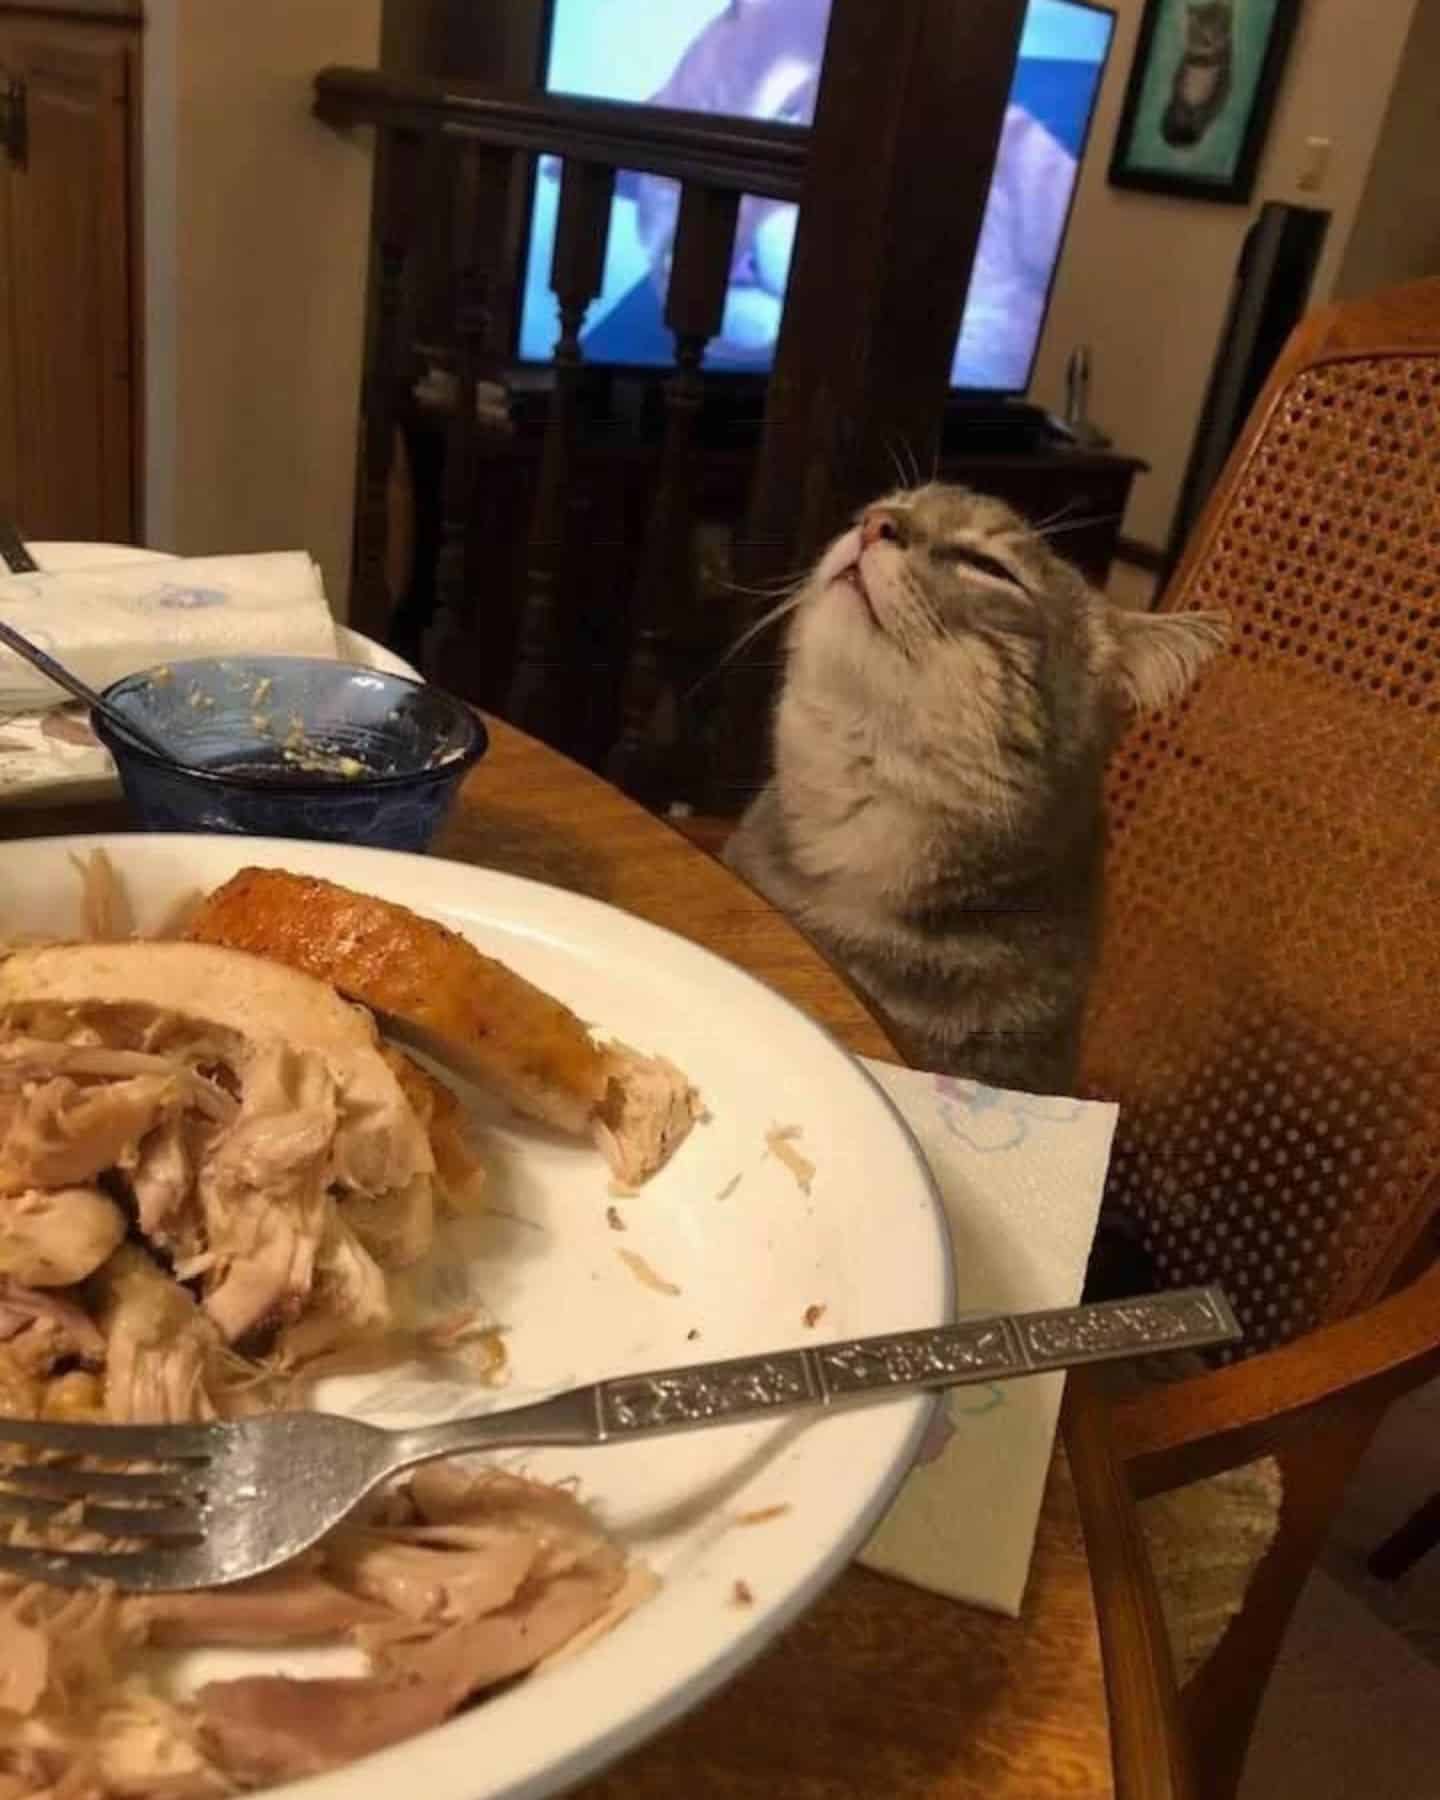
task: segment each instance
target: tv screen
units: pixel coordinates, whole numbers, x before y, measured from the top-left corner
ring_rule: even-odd
[[[956,389],[1003,394],[1024,392],[1029,383],[1077,182],[1079,166],[1114,29],[1113,14],[1084,0],[1031,0],[951,377]],[[553,92],[808,125],[812,120],[832,0],[572,0],[554,0],[544,85]],[[673,362],[673,341],[663,322],[664,289],[680,189],[674,181],[626,172],[617,185],[602,293],[589,313],[582,346],[592,363],[663,367]],[[765,372],[772,364],[798,217],[795,206],[749,197],[743,202],[724,326],[706,358],[714,371]],[[537,181],[519,343],[522,360],[549,361],[560,326],[549,284],[558,202],[558,162],[546,158]]]

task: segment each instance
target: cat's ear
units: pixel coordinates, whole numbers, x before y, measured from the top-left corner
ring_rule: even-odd
[[[1107,619],[1114,647],[1107,672],[1111,692],[1122,704],[1137,711],[1162,709],[1183,697],[1202,670],[1223,648],[1229,637],[1228,614],[1214,612],[1149,613],[1110,606]]]

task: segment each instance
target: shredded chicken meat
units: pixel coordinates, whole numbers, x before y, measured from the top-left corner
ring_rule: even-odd
[[[445,1213],[472,1204],[484,1178],[455,1096],[414,1062],[379,1043],[370,1018],[325,989],[267,1030],[245,984],[207,960],[242,954],[198,945],[130,942],[129,916],[109,868],[91,872],[86,901],[117,943],[0,950],[0,1415],[100,1421],[182,1422],[242,1412],[284,1393],[295,1370],[498,1337],[473,1316],[401,1328],[389,1276],[429,1256]],[[414,1477],[289,1569],[224,1591],[140,1597],[49,1588],[0,1575],[0,1800],[208,1800],[323,1771],[438,1723],[471,1698],[606,1628],[646,1592],[646,1583],[571,1494],[501,1474],[432,1469]],[[212,1683],[180,1701],[159,1685],[153,1652],[188,1646],[286,1647],[342,1640],[364,1651],[369,1673],[341,1681],[262,1675]],[[150,952],[175,966],[168,975],[136,961]]]
[[[418,1475],[362,1524],[341,1529],[296,1566],[216,1593],[121,1597],[0,1581],[0,1796],[62,1795],[80,1800],[203,1800],[322,1772],[439,1723],[472,1697],[534,1667],[582,1635],[606,1627],[648,1590],[574,1497],[513,1476],[437,1470]],[[365,1652],[369,1673],[345,1679],[261,1675],[208,1683],[187,1701],[166,1700],[146,1672],[148,1650],[192,1646],[290,1647],[345,1638]]]
[[[196,1285],[202,1310],[226,1345],[270,1341],[305,1316],[309,1338],[330,1343],[389,1324],[383,1270],[419,1261],[432,1247],[435,1222],[435,1159],[423,1127],[377,1049],[347,1059],[307,1045],[132,1003],[7,1001],[0,987],[0,1272],[33,1287],[68,1286],[97,1272],[131,1228],[165,1274]]]

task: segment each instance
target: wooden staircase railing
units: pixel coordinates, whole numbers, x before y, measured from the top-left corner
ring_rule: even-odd
[[[453,218],[445,356],[456,390],[447,435],[435,616],[425,646],[426,673],[465,690],[464,669],[475,626],[476,580],[467,552],[476,504],[480,441],[506,432],[505,422],[476,403],[477,389],[504,380],[520,278],[521,227],[535,161],[541,154],[561,159],[559,214],[551,276],[562,319],[528,538],[526,577],[504,710],[516,723],[562,744],[584,671],[574,655],[564,576],[580,423],[581,336],[587,311],[600,290],[616,179],[621,168],[678,180],[681,193],[665,317],[675,339],[675,366],[665,385],[665,425],[631,605],[631,648],[620,697],[620,728],[607,758],[611,775],[642,797],[663,799],[667,759],[655,741],[656,716],[672,702],[670,655],[677,611],[689,605],[694,517],[693,452],[705,350],[723,322],[741,194],[797,200],[803,183],[809,133],[792,128],[536,94],[516,94],[355,69],[328,69],[316,81],[315,112],[334,127],[372,125],[379,131],[374,284],[354,615],[358,627],[384,636],[390,599],[385,574],[385,501],[397,414],[414,379],[414,253],[425,157],[447,157]]]
[[[813,130],[340,67],[317,76],[313,108],[331,126],[377,129],[377,182],[354,623],[372,635],[389,636],[384,504],[397,426],[426,367],[440,367],[450,385],[440,517],[433,617],[420,654],[426,674],[599,764],[641,799],[735,810],[762,776],[776,643],[762,635],[708,694],[709,719],[684,703],[718,611],[727,610],[718,640],[734,640],[757,614],[751,602],[696,607],[696,525],[724,483],[735,569],[759,588],[807,560],[852,507],[886,483],[890,447],[900,442],[929,467],[1020,36],[1025,0],[961,7],[948,0],[834,0]],[[611,199],[620,169],[676,180],[681,187],[664,318],[676,344],[657,447],[642,434],[596,443],[587,425],[582,330],[602,280]],[[722,326],[741,197],[804,202],[764,424],[742,453],[701,448],[705,349]],[[560,211],[550,275],[561,316],[543,425],[515,430],[503,403],[533,180],[541,156],[561,161]],[[498,546],[513,545],[519,617],[500,632],[480,616],[479,593],[495,583]],[[576,568],[596,583],[595,564],[608,568],[611,619],[582,613]],[[628,531],[626,560],[608,557],[607,533]],[[605,514],[586,494],[605,477]],[[470,566],[479,541],[488,553],[484,573]],[[449,241],[435,228],[448,209]]]

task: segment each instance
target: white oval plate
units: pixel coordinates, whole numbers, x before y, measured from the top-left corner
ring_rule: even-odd
[[[120,788],[111,757],[87,732],[85,742],[57,739],[44,731],[42,715],[28,715],[17,720],[0,719],[0,805],[47,806],[101,802],[117,795]],[[27,545],[35,561],[47,572],[174,560],[166,553],[129,546],[74,542],[40,542]],[[382,672],[420,680],[419,672],[385,647],[346,626],[336,624],[338,658]]]
[[[602,1375],[946,1322],[953,1314],[952,1265],[942,1216],[922,1154],[873,1081],[825,1032],[759,982],[683,939],[587,898],[466,865],[357,848],[252,839],[142,835],[39,840],[5,846],[0,933],[79,927],[56,917],[77,887],[70,856],[104,845],[135,896],[142,931],[183,894],[217,884],[249,862],[324,876],[439,918],[566,1001],[601,1031],[673,1057],[699,1085],[712,1115],[638,1199],[614,1200],[598,1156],[497,1119],[488,1127],[494,1208],[454,1267],[507,1326],[513,1382],[505,1394],[428,1386],[403,1372],[330,1384],[322,1400],[393,1425],[521,1399]],[[678,1716],[756,1656],[862,1546],[909,1467],[930,1415],[930,1402],[912,1399],[815,1423],[728,1427],[647,1444],[513,1458],[544,1479],[576,1475],[608,1527],[663,1578],[661,1592],[607,1638],[428,1735],[302,1786],[308,1800],[389,1800],[401,1790],[435,1800],[538,1800],[583,1779]],[[346,1673],[348,1652],[210,1653],[189,1658],[188,1680],[267,1669]],[[772,1125],[795,1125],[817,1172],[808,1198],[765,1146]],[[667,1297],[640,1283],[616,1252],[636,1251],[682,1293]],[[744,1526],[737,1514],[788,1506],[773,1522]],[[816,1330],[803,1323],[810,1306],[826,1308]],[[753,1605],[736,1606],[737,1581],[753,1594]],[[626,1221],[622,1236],[606,1220],[611,1207]]]

